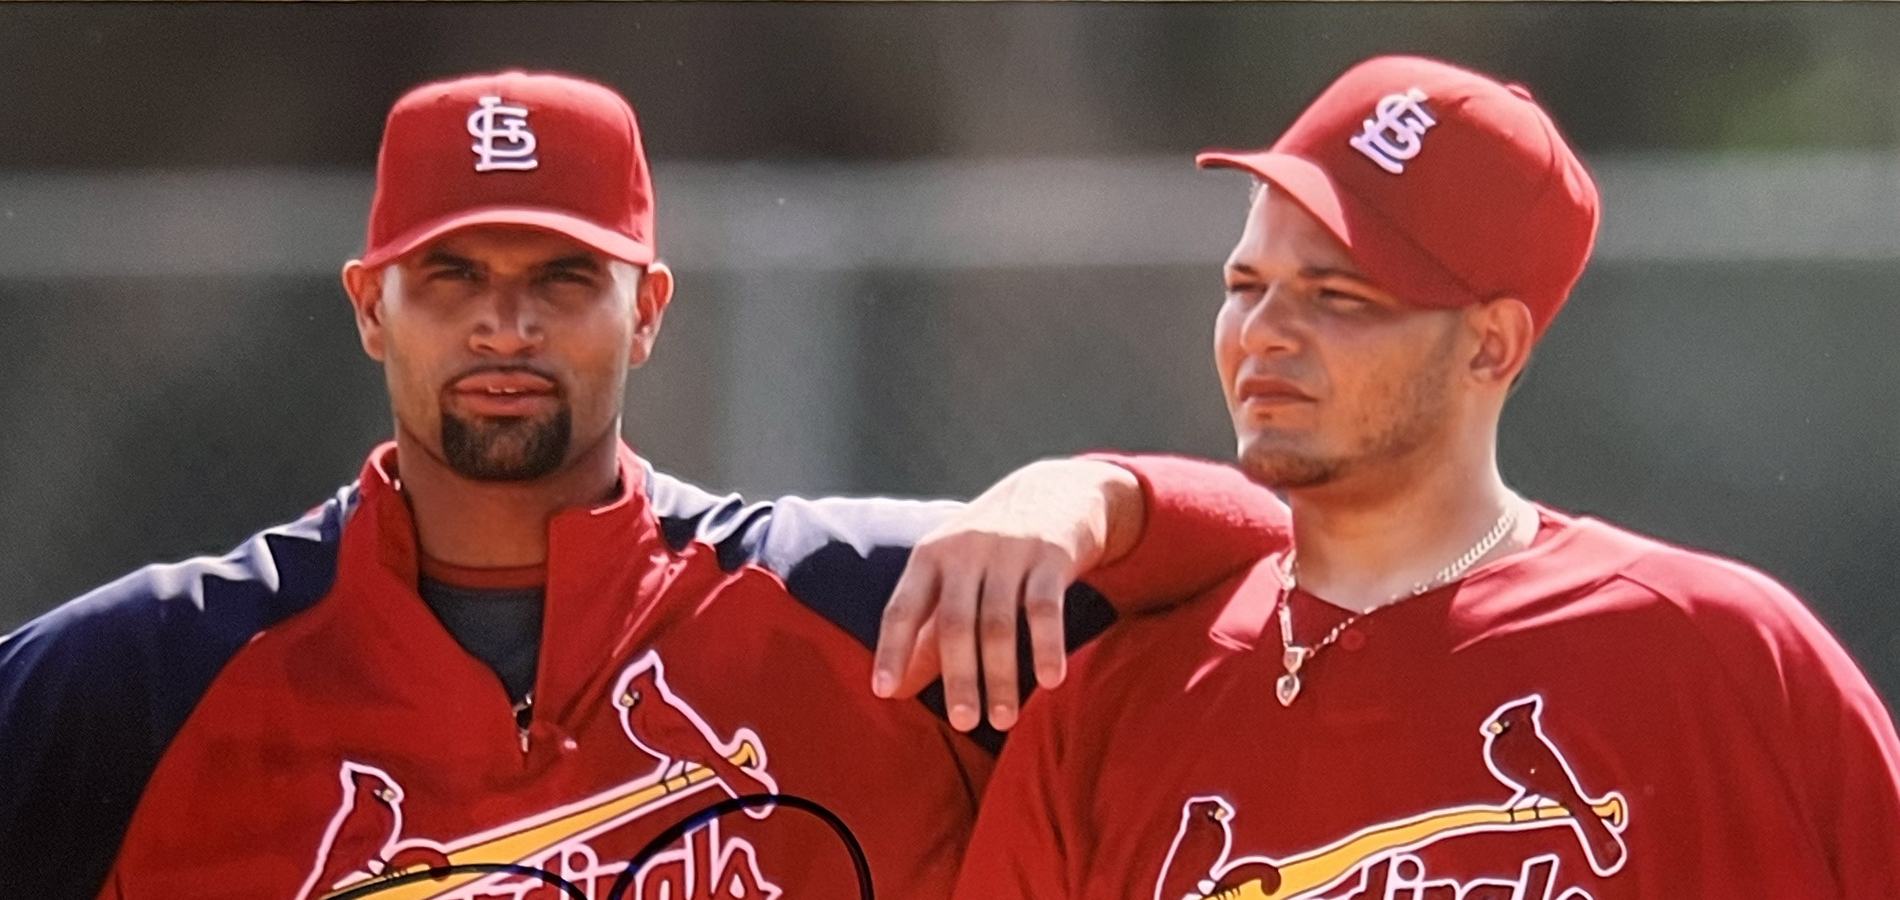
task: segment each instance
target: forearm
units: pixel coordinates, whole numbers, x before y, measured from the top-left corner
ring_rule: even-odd
[[[1165,608],[1196,595],[1266,554],[1288,546],[1291,520],[1283,502],[1230,465],[1173,455],[1096,453],[1082,459],[1114,465],[1134,478],[1133,493],[1125,484],[1103,490],[1109,509],[1102,561],[1082,577],[1125,614]],[[1138,512],[1118,507],[1139,506]]]

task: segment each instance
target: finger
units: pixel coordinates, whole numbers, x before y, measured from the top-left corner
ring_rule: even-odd
[[[1017,622],[1023,582],[1020,567],[1003,564],[985,575],[978,616],[983,679],[986,688],[990,722],[997,730],[1007,730],[1016,720],[1019,700],[1017,678]]]
[[[939,628],[936,617],[932,615],[926,619],[924,624],[919,630],[908,668],[898,686],[894,696],[906,698],[913,697],[938,679],[941,673],[941,658],[938,640]]]
[[[1037,682],[1044,689],[1054,688],[1061,683],[1066,673],[1066,646],[1063,614],[1065,594],[1070,579],[1065,565],[1055,560],[1046,560],[1033,567],[1025,581],[1023,595],[1023,615],[1027,622]]]
[[[930,615],[936,601],[939,576],[936,566],[920,559],[914,555],[902,574],[882,615],[878,640],[874,653],[873,692],[876,696],[886,698],[894,696],[904,672],[909,668],[910,658],[917,643],[918,630]]]
[[[946,708],[951,725],[959,731],[969,731],[980,722],[980,705],[976,632],[980,580],[962,567],[964,571],[954,570],[942,574],[936,609],[939,648]]]

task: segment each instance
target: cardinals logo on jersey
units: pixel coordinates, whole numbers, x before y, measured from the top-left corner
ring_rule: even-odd
[[[415,872],[471,864],[513,864],[554,876],[596,900],[604,898],[628,865],[596,850],[595,841],[687,798],[716,790],[733,797],[778,793],[761,739],[751,728],[739,727],[726,739],[668,685],[662,659],[651,650],[621,670],[610,699],[628,741],[655,760],[654,769],[605,792],[492,829],[445,841],[405,833],[403,808],[408,794],[390,771],[361,761],[344,761],[338,773],[341,795],[297,900],[315,900]],[[744,838],[725,835],[716,820],[687,833],[679,842],[644,863],[623,896],[661,900],[776,900],[783,891],[761,873],[757,850]],[[449,872],[436,878],[394,883],[373,893],[380,900],[477,900],[552,896],[549,879],[518,873]],[[770,805],[745,809],[755,819],[771,816]]]
[[[298,896],[299,900],[321,895],[334,887],[342,887],[417,864],[425,868],[449,865],[449,859],[441,846],[427,841],[401,842],[403,790],[387,773],[375,767],[346,760],[339,772],[344,797],[319,846],[316,864]]]
[[[1319,900],[1381,900],[1437,896],[1476,900],[1535,898],[1590,900],[1580,887],[1557,893],[1560,858],[1552,853],[1517,862],[1518,872],[1467,882],[1432,877],[1418,851],[1451,837],[1482,832],[1527,831],[1568,826],[1596,875],[1608,877],[1621,869],[1627,856],[1622,834],[1627,825],[1628,803],[1619,792],[1589,796],[1561,752],[1542,730],[1543,700],[1538,694],[1503,703],[1482,724],[1485,764],[1511,796],[1499,803],[1448,808],[1366,828],[1323,848],[1282,859],[1253,856],[1231,859],[1234,820],[1241,814],[1228,799],[1217,796],[1193,796],[1183,804],[1181,820],[1157,878],[1154,900]]]
[[[661,760],[660,777],[695,766],[711,771],[721,787],[735,798],[746,795],[778,793],[776,784],[766,771],[762,748],[756,752],[755,762],[745,767],[731,761],[744,745],[760,746],[757,736],[749,729],[741,727],[730,741],[721,741],[699,714],[676,696],[666,684],[662,662],[656,653],[650,652],[623,671],[613,692],[625,733],[636,746]],[[746,812],[756,818],[763,818],[770,813],[770,807],[749,807]]]

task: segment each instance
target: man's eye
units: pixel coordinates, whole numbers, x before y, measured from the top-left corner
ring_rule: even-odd
[[[589,285],[593,283],[591,277],[583,273],[571,271],[556,271],[545,274],[544,281],[567,284]]]
[[[475,273],[467,269],[440,269],[431,273],[430,279],[456,281],[472,281],[476,279]]]

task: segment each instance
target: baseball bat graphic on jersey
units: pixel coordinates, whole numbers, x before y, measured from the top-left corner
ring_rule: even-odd
[[[645,814],[688,793],[698,793],[715,775],[710,768],[688,762],[681,773],[658,783],[637,782],[579,803],[549,820],[529,828],[482,840],[445,852],[449,866],[489,863],[511,863],[532,858],[564,842]],[[390,900],[426,900],[455,890],[483,875],[460,872],[445,879],[394,886],[377,894]],[[756,747],[748,740],[726,759],[733,765],[746,769],[755,766],[760,758]],[[416,865],[386,873],[386,877],[393,878],[428,869],[428,865]],[[349,892],[362,884],[361,880],[317,896],[325,899]]]
[[[1192,797],[1183,805],[1183,818],[1157,884],[1156,900],[1180,900],[1182,895],[1221,900],[1289,900],[1336,886],[1371,860],[1416,850],[1453,836],[1488,831],[1520,831],[1558,826],[1572,826],[1598,875],[1609,875],[1621,868],[1624,858],[1621,837],[1629,816],[1626,798],[1615,790],[1597,797],[1587,797],[1558,747],[1544,735],[1541,725],[1543,696],[1534,694],[1507,702],[1484,719],[1485,762],[1500,783],[1516,790],[1504,803],[1444,808],[1365,828],[1327,846],[1281,861],[1255,855],[1228,862],[1236,806],[1222,797]],[[1184,884],[1196,884],[1196,889],[1175,893]],[[1526,780],[1541,785],[1535,792],[1525,786]]]
[[[1530,806],[1472,806],[1439,811],[1369,829],[1333,846],[1289,859],[1275,866],[1281,879],[1278,889],[1265,889],[1258,877],[1237,885],[1221,884],[1206,900],[1286,900],[1333,884],[1369,859],[1425,844],[1457,833],[1571,824],[1572,814],[1560,803],[1546,801]],[[1622,830],[1628,810],[1621,795],[1614,795],[1591,807],[1592,814],[1614,830]]]

